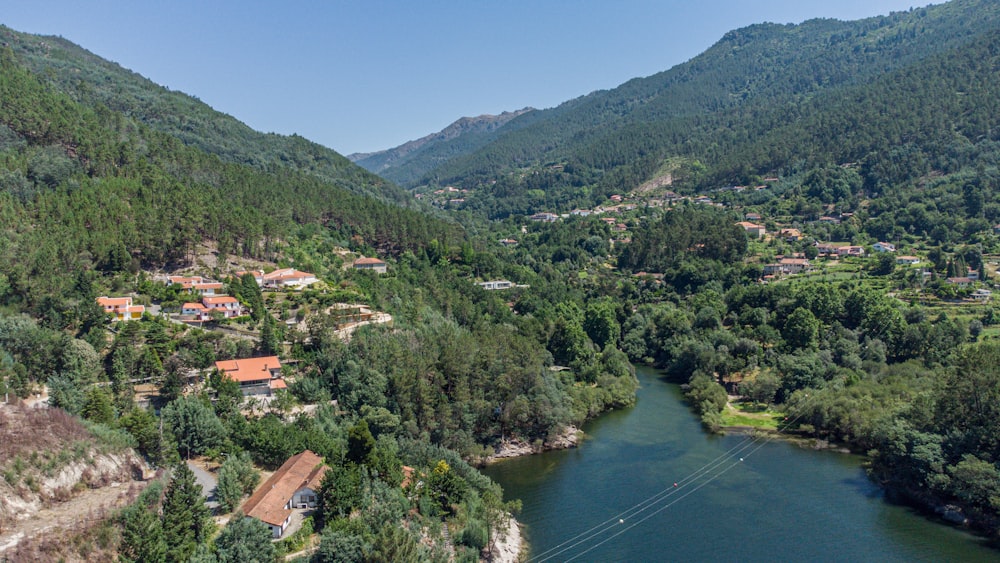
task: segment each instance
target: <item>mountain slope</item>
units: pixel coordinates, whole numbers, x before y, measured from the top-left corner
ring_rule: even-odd
[[[66,273],[96,269],[110,273],[190,264],[196,246],[207,241],[216,244],[220,253],[274,259],[283,242],[305,224],[324,224],[344,240],[353,239],[386,255],[421,249],[432,240],[446,241],[462,234],[458,227],[418,212],[349,191],[349,175],[334,182],[290,166],[265,171],[252,165],[228,162],[112,110],[97,102],[75,101],[27,69],[10,48],[0,51],[0,141],[0,217],[5,236],[0,237],[0,250],[7,259],[0,266],[0,294],[19,295],[32,304],[63,291],[74,282]],[[361,171],[362,178],[374,177]]]
[[[827,93],[865,85],[893,71],[903,70],[931,57],[968,44],[989,31],[1000,28],[1000,3],[984,0],[954,0],[947,4],[852,22],[812,20],[799,25],[760,24],[728,33],[715,46],[688,62],[651,77],[632,80],[613,90],[596,92],[549,110],[535,112],[513,121],[497,133],[496,140],[476,152],[456,158],[432,170],[421,183],[479,186],[520,168],[563,162],[567,167],[547,180],[533,179],[532,188],[546,191],[546,203],[574,200],[573,192],[585,187],[597,199],[605,194],[633,188],[659,171],[673,156],[700,161],[711,169],[692,183],[692,189],[709,180],[739,182],[758,172],[753,162],[742,162],[739,170],[712,170],[713,166],[756,142],[747,132],[764,130],[762,116],[775,121],[770,126],[787,125],[787,116]],[[524,189],[499,186],[492,190],[500,200],[520,194]]]
[[[442,130],[391,149],[372,153],[348,155],[348,159],[370,171],[405,186],[420,178],[434,167],[458,155],[466,154],[485,145],[493,137],[493,133],[514,119],[533,110],[533,108],[524,108],[510,112],[504,112],[498,115],[481,115],[477,117],[463,117]]]
[[[287,136],[257,132],[231,116],[216,111],[194,97],[162,87],[136,73],[99,57],[63,38],[20,33],[0,25],[0,41],[14,52],[22,62],[40,78],[73,99],[87,105],[101,104],[113,111],[177,138],[188,144],[230,162],[249,165],[262,169],[285,167],[310,174],[356,193],[403,205],[416,205],[402,189],[356,166],[336,152],[296,135]]]

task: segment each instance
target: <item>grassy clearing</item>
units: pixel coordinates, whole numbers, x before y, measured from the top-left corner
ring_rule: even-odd
[[[728,427],[751,427],[763,430],[776,430],[785,417],[785,413],[767,408],[762,410],[757,406],[750,403],[729,403],[721,414],[723,426]]]

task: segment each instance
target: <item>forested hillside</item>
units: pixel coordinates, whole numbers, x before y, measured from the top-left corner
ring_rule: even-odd
[[[349,159],[373,173],[379,174],[402,185],[410,185],[436,166],[456,156],[468,153],[486,144],[495,136],[495,132],[512,120],[534,109],[526,108],[520,110],[493,115],[483,115],[471,118],[467,116],[456,121],[441,131],[407,143],[395,148],[368,154],[358,154],[348,155]]]
[[[817,20],[794,26],[764,24],[731,32],[705,54],[666,72],[512,119],[500,128],[427,145],[405,157],[408,171],[454,155],[424,178],[417,194],[443,209],[430,214],[404,203],[397,188],[302,139],[257,134],[180,94],[168,92],[64,42],[0,30],[10,44],[0,52],[0,359],[0,394],[38,396],[134,447],[150,464],[174,471],[108,523],[108,548],[131,560],[223,561],[240,536],[261,538],[261,529],[211,529],[182,456],[226,466],[226,515],[253,489],[255,467],[271,470],[306,448],[331,465],[314,523],[322,535],[311,559],[461,561],[486,557],[509,505],[496,486],[469,466],[515,441],[539,450],[573,425],[636,400],[632,362],[653,365],[685,386],[687,398],[709,432],[747,426],[842,444],[867,455],[869,475],[899,498],[1000,539],[1000,453],[997,449],[1000,311],[992,299],[1000,263],[997,70],[1000,66],[1000,4],[984,0],[955,0],[947,4],[855,22]],[[214,367],[217,360],[280,357],[282,385],[267,402],[245,397],[239,383]],[[167,273],[214,277],[239,314],[193,316],[201,296]],[[101,295],[124,296],[147,309],[117,321],[97,304]],[[306,287],[265,286],[263,277],[285,268],[310,271]],[[285,541],[264,550],[270,559],[299,548]],[[404,465],[420,484],[404,489]]]
[[[688,191],[748,183],[763,177],[828,163],[859,162],[869,157],[874,167],[887,142],[898,146],[895,151],[935,150],[942,142],[979,143],[991,112],[977,109],[989,94],[989,73],[979,62],[991,49],[987,35],[998,28],[1000,9],[994,1],[958,0],[945,4],[853,22],[814,20],[797,25],[760,24],[728,33],[715,46],[688,62],[651,77],[633,80],[613,90],[590,94],[549,110],[533,112],[508,123],[488,146],[437,167],[419,183],[456,186],[480,190],[464,207],[495,217],[535,212],[545,207],[564,210],[591,206],[612,193],[627,193],[657,175],[670,175],[675,190]]]
[[[617,314],[607,302],[584,307],[584,297],[559,277],[535,277],[531,270],[505,263],[488,239],[470,237],[460,224],[363,194],[372,176],[349,164],[336,179],[304,168],[243,162],[184,141],[94,97],[70,95],[59,88],[65,77],[50,69],[36,75],[24,55],[7,46],[0,53],[0,253],[0,395],[15,400],[41,396],[52,407],[86,419],[136,449],[151,465],[173,471],[171,482],[143,496],[130,509],[84,534],[111,534],[109,548],[138,561],[185,560],[197,548],[211,556],[224,551],[228,530],[214,540],[181,457],[199,456],[274,469],[292,454],[311,448],[347,478],[324,485],[330,500],[316,528],[326,525],[337,541],[353,542],[373,562],[396,549],[411,550],[421,560],[447,560],[448,548],[419,546],[431,522],[436,543],[447,525],[459,539],[449,551],[473,559],[496,538],[501,517],[509,511],[497,487],[462,460],[484,458],[510,438],[539,445],[593,415],[634,401],[635,377],[612,338]],[[212,370],[215,361],[271,355],[289,363],[289,383],[266,408],[242,395],[238,384]],[[185,324],[183,311],[203,297],[165,279],[176,272],[221,278],[216,288],[244,314],[233,319],[220,314]],[[318,287],[300,291],[272,288],[263,296],[253,274],[237,275],[253,266],[272,271],[280,267],[309,268]],[[489,293],[475,282],[513,274],[533,283],[533,315],[517,315],[507,299],[518,300],[529,292]],[[389,324],[357,327],[345,335],[343,310],[376,309]],[[105,295],[135,303],[141,313],[116,321],[98,303]],[[40,551],[63,553],[77,544],[23,543],[13,560],[31,560]],[[408,499],[400,492],[402,464],[413,467],[427,487]],[[381,256],[392,270],[383,276],[350,267],[359,256]],[[23,459],[0,460],[0,469],[19,472]],[[309,406],[313,416],[292,416],[289,409]],[[225,511],[238,507],[242,497],[238,486]],[[308,149],[289,158],[296,163],[308,160]],[[348,520],[362,508],[367,521]],[[186,532],[170,528],[183,518]],[[560,371],[550,369],[556,360],[567,363]]]
[[[296,135],[288,136],[256,132],[231,116],[218,112],[194,97],[159,86],[138,74],[97,56],[65,39],[21,33],[0,25],[0,38],[37,77],[68,97],[87,106],[97,104],[208,153],[219,156],[223,161],[249,165],[262,170],[288,169],[315,176],[340,188],[400,205],[412,206],[416,203],[398,187],[350,163],[346,158],[332,150]]]

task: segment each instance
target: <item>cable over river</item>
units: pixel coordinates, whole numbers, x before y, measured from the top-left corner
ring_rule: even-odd
[[[902,562],[925,561],[1000,561],[1000,551],[987,548],[979,538],[883,500],[880,489],[867,479],[858,456],[808,449],[779,440],[752,440],[742,435],[714,436],[706,434],[683,400],[679,386],[663,382],[655,370],[639,367],[637,373],[641,386],[636,407],[603,415],[583,428],[589,436],[578,448],[505,460],[483,470],[503,486],[506,498],[522,498],[524,510],[518,517],[531,550],[531,562],[566,561],[843,561]]]

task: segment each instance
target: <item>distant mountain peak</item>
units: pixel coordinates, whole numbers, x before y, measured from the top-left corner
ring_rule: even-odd
[[[534,110],[531,106],[512,111],[504,111],[498,115],[484,114],[473,117],[461,117],[440,131],[430,134],[418,139],[409,141],[397,147],[369,153],[355,153],[347,155],[348,159],[376,173],[392,166],[409,155],[431,144],[448,141],[467,134],[479,134],[491,132],[501,127],[513,119]]]

